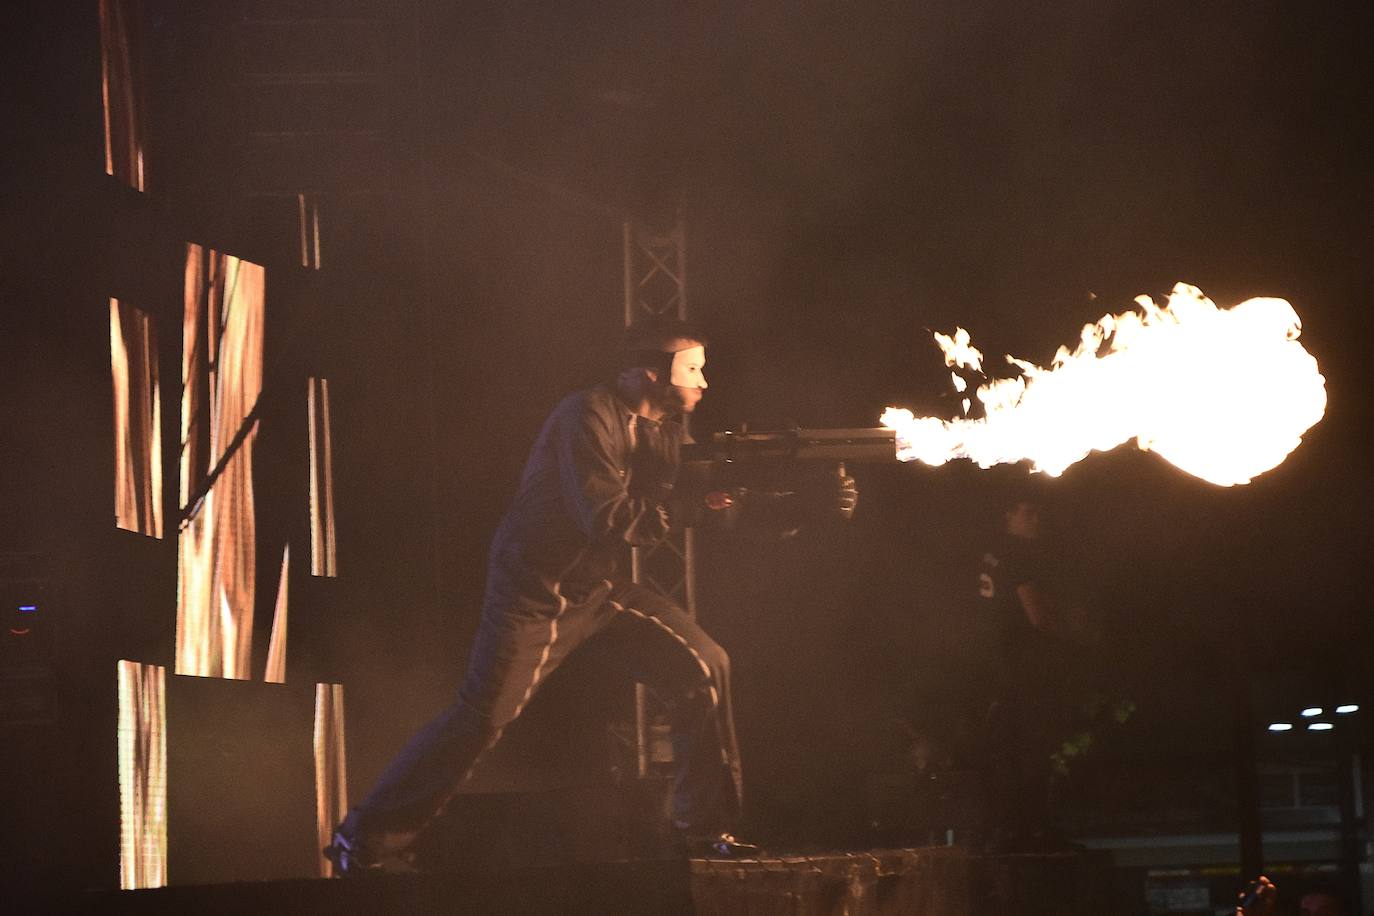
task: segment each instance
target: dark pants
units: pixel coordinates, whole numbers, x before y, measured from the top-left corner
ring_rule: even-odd
[[[645,684],[670,706],[676,764],[674,819],[677,826],[691,832],[712,833],[727,829],[738,814],[742,789],[739,760],[731,710],[728,656],[683,609],[648,589],[632,583],[603,581],[570,597],[554,588],[555,602],[489,594],[458,699],[416,734],[391,764],[368,796],[351,811],[340,830],[357,840],[377,842],[385,835],[413,836],[443,807],[473,770],[480,756],[498,741],[504,728],[516,719],[548,676],[574,651],[595,652]]]
[[[989,834],[1014,839],[1030,839],[1051,829],[1051,789],[1054,777],[1051,759],[1069,733],[1069,711],[1066,682],[1073,669],[1072,660],[1065,648],[1044,638],[1032,638],[1000,658],[997,671],[984,680],[990,694],[984,719],[983,770],[990,811]]]

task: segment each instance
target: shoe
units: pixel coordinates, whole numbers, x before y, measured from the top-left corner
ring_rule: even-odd
[[[727,831],[712,835],[680,835],[680,845],[688,858],[729,859],[743,859],[758,858],[764,854],[764,850],[761,846],[741,841]]]
[[[356,878],[383,874],[383,870],[379,859],[364,844],[336,830],[333,835],[331,845],[324,847],[322,853],[334,866],[335,877]]]

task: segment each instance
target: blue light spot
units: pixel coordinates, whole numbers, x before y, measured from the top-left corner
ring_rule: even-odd
[[[37,612],[37,605],[22,605],[17,608],[21,612]]]

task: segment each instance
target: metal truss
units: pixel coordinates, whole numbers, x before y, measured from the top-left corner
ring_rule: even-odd
[[[674,226],[666,232],[655,232],[631,221],[626,221],[623,226],[625,303],[625,321],[627,326],[643,317],[669,315],[680,318],[687,318],[686,275],[686,239],[684,223],[679,213]]]
[[[628,220],[623,225],[625,317],[627,327],[640,318],[662,316],[687,317],[686,257],[686,233],[681,213],[667,232],[654,231]],[[632,575],[635,581],[648,585],[666,597],[677,602],[690,613],[695,613],[695,552],[691,529],[679,529],[654,547],[634,549],[632,559]]]
[[[656,231],[632,221],[623,223],[624,285],[625,322],[627,326],[644,317],[670,316],[685,319],[687,315],[686,236],[684,223],[680,212],[668,231]],[[694,616],[696,609],[695,554],[694,532],[689,528],[671,530],[665,539],[653,547],[631,549],[632,579],[677,603]],[[663,731],[665,723],[655,722],[649,711],[647,691],[643,684],[636,684],[635,742],[639,777],[651,776],[651,763],[662,761],[664,754],[654,752],[654,733]]]

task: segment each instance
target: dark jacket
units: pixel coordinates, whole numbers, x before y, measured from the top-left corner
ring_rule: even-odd
[[[489,597],[557,604],[559,595],[570,596],[605,579],[616,578],[627,545],[642,546],[658,542],[668,529],[663,495],[675,478],[684,431],[680,422],[669,420],[659,423],[638,418],[608,385],[603,385],[569,395],[551,412],[531,450],[516,496],[499,525],[492,544],[488,588]],[[632,448],[630,425],[638,423]]]

